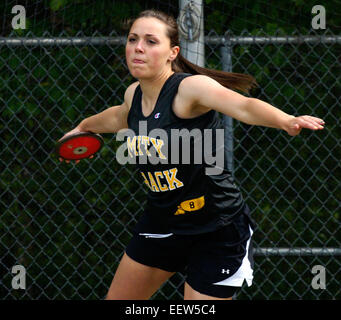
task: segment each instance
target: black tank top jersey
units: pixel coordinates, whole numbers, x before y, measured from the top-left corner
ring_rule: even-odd
[[[176,116],[172,109],[173,101],[177,93],[180,82],[192,74],[174,73],[165,82],[158,97],[154,110],[149,116],[145,117],[142,112],[142,92],[140,86],[136,87],[128,117],[128,126],[132,131],[131,136],[127,138],[127,145],[130,156],[135,159],[142,178],[148,189],[147,201],[141,218],[136,228],[137,231],[156,233],[195,234],[213,231],[220,227],[228,224],[238,215],[242,213],[245,205],[240,192],[233,180],[231,173],[225,167],[220,175],[207,175],[204,169],[215,165],[208,164],[202,152],[202,163],[194,162],[194,141],[203,141],[206,137],[204,129],[212,129],[212,143],[213,155],[216,155],[215,130],[223,128],[221,119],[216,111],[212,110],[193,119],[183,119]],[[177,161],[172,160],[175,152],[174,146],[171,142],[174,137],[171,129],[186,129],[192,133],[196,132],[189,145],[191,156],[189,163],[182,163],[182,138],[176,140],[178,158],[174,157]],[[155,129],[163,129],[164,134],[155,135]]]

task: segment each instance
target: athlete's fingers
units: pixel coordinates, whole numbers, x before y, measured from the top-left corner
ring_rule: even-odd
[[[60,162],[64,162],[65,161],[66,163],[70,163],[70,160],[65,160],[62,158],[60,157],[58,158]],[[80,161],[81,160],[75,160],[75,164],[78,164]],[[91,157],[93,157],[92,155]]]
[[[311,116],[308,116],[309,119],[316,122],[317,123],[324,124],[324,120],[323,119]]]
[[[297,117],[295,120],[295,127],[296,129],[301,128],[305,128],[313,130],[323,129],[324,128],[320,121],[322,120],[320,119],[308,116],[300,116],[302,117]],[[297,127],[298,126],[300,127]]]
[[[311,116],[306,116],[313,121],[314,121],[320,124],[324,124],[325,123],[323,119]]]
[[[323,129],[324,121],[321,119],[315,117],[309,116],[307,116],[305,120],[311,124],[316,128],[313,129]]]

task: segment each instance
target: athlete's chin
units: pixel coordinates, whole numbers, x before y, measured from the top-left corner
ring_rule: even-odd
[[[135,78],[140,79],[148,79],[152,77],[151,73],[145,70],[142,70],[142,68],[131,68],[130,71],[131,75]]]

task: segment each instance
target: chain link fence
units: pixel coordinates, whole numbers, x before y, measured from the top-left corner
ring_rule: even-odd
[[[144,205],[146,190],[134,166],[122,166],[115,160],[115,152],[120,143],[115,140],[115,135],[104,134],[105,145],[96,159],[80,161],[79,165],[60,163],[53,152],[56,141],[86,117],[102,111],[112,105],[121,104],[125,89],[133,81],[124,62],[124,39],[113,33],[105,38],[98,34],[87,38],[53,38],[47,33],[37,39],[30,33],[24,38],[0,38],[1,157],[0,204],[0,275],[1,299],[102,299],[106,294],[117,266]],[[243,288],[236,299],[341,299],[340,212],[341,191],[340,184],[341,133],[338,121],[341,115],[339,99],[341,90],[340,67],[340,37],[328,34],[305,39],[300,34],[282,38],[244,33],[238,37],[228,34],[220,36],[211,31],[205,38],[206,67],[224,69],[229,58],[233,72],[249,73],[255,76],[260,86],[251,94],[293,115],[311,114],[324,119],[326,124],[325,130],[316,132],[304,131],[297,137],[291,137],[282,131],[269,128],[249,126],[233,120],[233,159],[234,175],[258,225],[254,234],[255,262],[254,285]],[[179,272],[164,284],[152,299],[182,299],[184,275]],[[12,289],[13,265],[23,265],[26,270],[26,289]],[[323,266],[326,276],[326,289],[312,288],[312,268],[317,265]]]

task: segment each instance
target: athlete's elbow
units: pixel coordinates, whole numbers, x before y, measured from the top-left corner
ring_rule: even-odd
[[[256,124],[253,111],[254,105],[254,98],[247,98],[247,97],[239,104],[237,109],[235,118],[240,121],[244,123],[249,125],[253,125]]]

